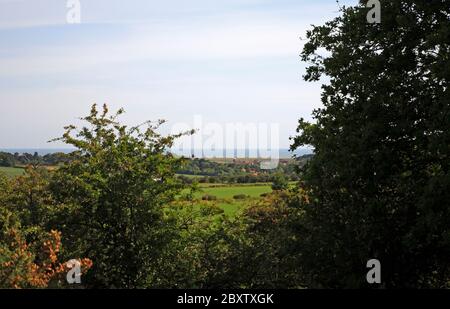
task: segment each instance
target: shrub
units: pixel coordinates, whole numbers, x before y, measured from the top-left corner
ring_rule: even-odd
[[[217,197],[213,195],[204,195],[203,197],[202,195],[202,200],[207,201],[213,201],[217,200]]]
[[[233,199],[240,200],[247,199],[248,197],[247,195],[243,194],[237,194],[239,195],[235,195],[234,194]]]

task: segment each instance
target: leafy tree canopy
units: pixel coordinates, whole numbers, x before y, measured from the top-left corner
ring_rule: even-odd
[[[321,26],[316,26],[307,33],[308,40],[301,55],[303,60],[309,63],[304,80],[319,81],[323,76],[327,81],[322,88],[323,107],[314,111],[315,123],[300,120],[298,129],[299,135],[294,138],[293,149],[303,145],[312,145],[316,153],[305,169],[304,184],[312,201],[304,205],[305,213],[300,223],[302,231],[303,267],[310,273],[311,285],[330,287],[365,287],[366,262],[373,257],[379,259],[382,265],[384,287],[437,287],[448,286],[450,274],[449,254],[450,250],[450,174],[450,98],[449,87],[450,65],[450,7],[447,0],[386,0],[381,2],[381,24],[367,24],[366,17],[368,11],[363,0],[360,6],[342,8],[342,15]]]

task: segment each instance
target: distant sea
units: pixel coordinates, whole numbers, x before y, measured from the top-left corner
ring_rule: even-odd
[[[34,154],[36,152],[42,156],[47,154],[58,153],[58,152],[65,153],[69,153],[74,151],[76,149],[64,148],[27,148],[0,148],[0,152],[17,153],[21,154],[26,153]],[[279,158],[285,159],[286,158],[291,158],[295,154],[298,156],[312,154],[313,150],[310,148],[300,148],[293,152],[289,151],[289,149],[279,149]],[[236,151],[237,158],[244,157],[249,157],[249,153],[255,153],[255,151]],[[217,152],[213,152],[208,150],[204,150],[202,155],[206,158],[211,158],[215,156],[217,157]],[[173,153],[179,155],[185,154],[184,152],[182,153],[176,150],[173,150]],[[219,153],[229,153],[224,150],[223,151],[219,151]],[[201,153],[201,151],[194,151],[195,154]]]

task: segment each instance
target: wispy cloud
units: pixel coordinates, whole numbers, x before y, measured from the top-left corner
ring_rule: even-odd
[[[337,7],[334,0],[307,1],[303,0],[233,0],[220,1],[200,0],[185,1],[179,0],[164,1],[82,0],[82,25],[65,24],[66,0],[0,0],[0,104],[5,112],[0,113],[0,147],[45,147],[48,139],[54,137],[61,127],[83,114],[93,102],[106,102],[115,107],[124,107],[128,112],[126,118],[129,123],[139,123],[147,119],[165,118],[172,121],[190,122],[194,114],[201,114],[206,121],[227,122],[231,121],[256,122],[260,121],[280,123],[281,140],[284,148],[289,144],[288,137],[293,134],[299,117],[308,118],[313,108],[320,106],[320,86],[304,83],[300,78],[304,68],[298,56],[304,42],[300,40],[312,23],[319,24],[337,14]]]
[[[151,60],[196,61],[210,60],[273,57],[296,57],[301,47],[300,35],[305,31],[300,23],[295,24],[288,22],[267,20],[247,22],[240,20],[232,20],[217,24],[211,24],[206,27],[201,25],[188,26],[164,24],[130,27],[128,36],[124,37],[102,40],[101,36],[95,44],[52,46],[39,46],[30,51],[0,58],[0,75],[8,76],[17,75],[40,75],[48,73],[67,73],[109,64],[111,65],[133,61]]]

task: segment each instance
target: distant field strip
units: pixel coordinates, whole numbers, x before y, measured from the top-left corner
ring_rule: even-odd
[[[207,187],[201,188],[201,191],[196,193],[196,197],[200,198],[204,195],[213,195],[220,199],[232,199],[236,195],[244,194],[250,197],[259,197],[263,194],[272,192],[271,185],[257,185],[255,186],[245,185],[243,186],[229,186],[211,187]]]
[[[9,177],[16,177],[24,174],[24,169],[23,168],[5,167],[0,167],[0,173],[2,173],[8,176]]]
[[[252,185],[246,184],[243,185],[239,184],[234,185],[220,184],[214,184],[218,187],[210,187],[207,185],[201,184],[200,191],[194,193],[194,198],[200,203],[211,203],[220,207],[226,215],[235,216],[240,210],[245,208],[249,205],[261,199],[261,194],[269,193],[272,192],[271,184],[267,183],[263,184]],[[207,195],[213,196],[217,199],[207,202],[201,201],[202,197]],[[249,198],[243,199],[233,199],[237,195],[245,195]],[[188,194],[188,190],[184,190],[184,194]]]

